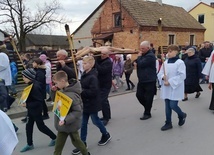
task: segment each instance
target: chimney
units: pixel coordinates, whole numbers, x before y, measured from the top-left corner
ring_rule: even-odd
[[[160,4],[161,6],[162,4],[162,0],[156,0],[156,2]]]
[[[210,5],[213,9],[214,7],[214,2],[211,2]]]

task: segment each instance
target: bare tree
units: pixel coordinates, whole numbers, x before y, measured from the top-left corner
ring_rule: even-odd
[[[0,0],[0,24],[6,24],[10,23],[13,33],[15,34],[18,41],[19,50],[21,51],[25,51],[26,47],[25,43],[26,35],[32,31],[42,26],[51,24],[52,23],[62,23],[63,19],[63,17],[58,15],[57,12],[60,8],[60,3],[56,0],[52,0],[49,4],[45,3],[41,6],[37,5],[34,7],[33,11],[28,8],[27,9],[26,1],[28,0]]]

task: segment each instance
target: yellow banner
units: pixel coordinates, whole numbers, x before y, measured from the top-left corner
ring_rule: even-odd
[[[22,95],[18,103],[19,104],[24,104],[26,101],[29,95],[32,88],[33,84],[32,84],[28,86],[23,90]]]
[[[54,114],[59,117],[60,120],[64,120],[67,115],[70,108],[72,104],[73,100],[66,95],[59,91],[57,91],[55,96],[53,110]]]

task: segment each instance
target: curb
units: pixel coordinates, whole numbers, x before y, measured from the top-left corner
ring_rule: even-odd
[[[27,110],[28,109],[24,108],[25,109],[17,113],[10,113],[10,111],[7,115],[12,119],[23,117],[25,117],[27,114]],[[129,91],[120,92],[112,93],[109,95],[109,98],[112,97],[123,95],[136,92],[135,90],[131,90]],[[52,103],[51,105],[50,102],[47,102],[48,111],[52,111],[53,107]]]

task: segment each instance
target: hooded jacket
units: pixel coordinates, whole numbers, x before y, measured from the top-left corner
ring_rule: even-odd
[[[80,129],[81,125],[82,117],[82,113],[83,107],[82,100],[80,96],[82,90],[81,87],[80,82],[75,80],[75,81],[70,82],[69,80],[70,85],[62,90],[61,92],[63,93],[72,99],[73,101],[68,113],[65,119],[65,124],[61,126],[59,126],[59,122],[60,120],[55,114],[54,119],[54,123],[55,127],[58,132],[64,132],[69,133],[74,132]]]

